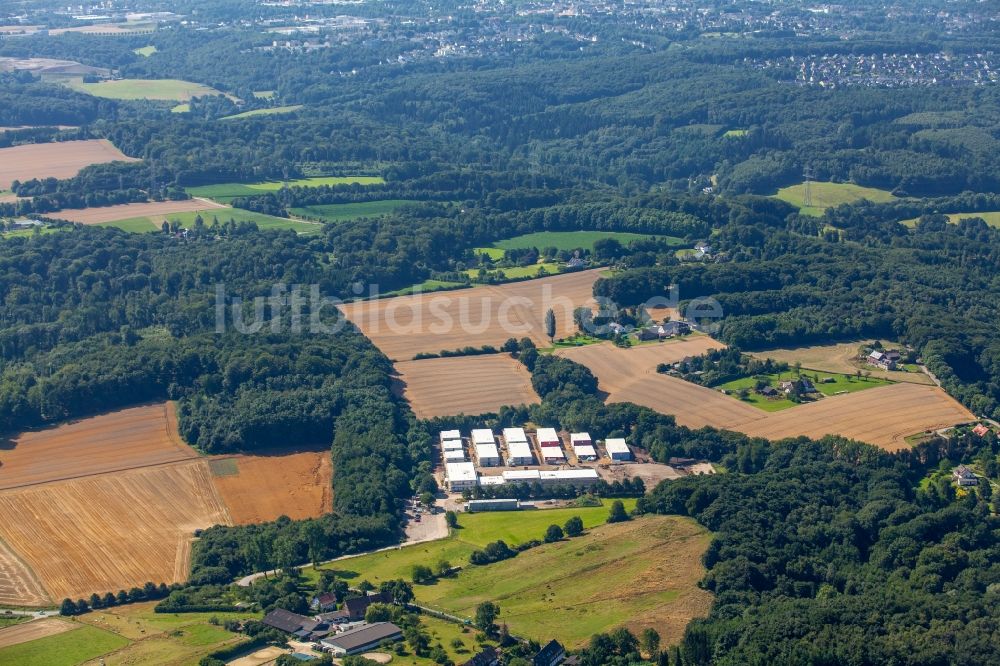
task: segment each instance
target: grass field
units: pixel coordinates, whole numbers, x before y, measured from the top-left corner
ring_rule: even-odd
[[[357,176],[326,176],[305,178],[286,181],[270,181],[255,183],[226,183],[185,188],[191,196],[210,198],[227,204],[234,198],[238,197],[259,195],[263,193],[277,191],[286,186],[291,187],[309,187],[330,186],[346,184],[359,184],[364,185],[381,184],[385,181],[379,176]],[[316,208],[324,208],[322,205]]]
[[[519,266],[495,269],[491,272],[501,271],[504,275],[505,279],[512,280],[535,277],[538,276],[540,270],[544,270],[546,274],[553,275],[559,273],[561,269],[560,264],[552,262],[547,262],[525,266]],[[466,275],[474,279],[478,277],[480,269],[474,268],[465,270]]]
[[[549,247],[554,247],[560,250],[570,251],[576,249],[584,249],[592,251],[596,241],[604,239],[614,239],[625,245],[634,240],[653,238],[667,239],[679,245],[683,243],[683,239],[667,236],[660,236],[622,232],[586,231],[554,232],[547,231],[527,234],[495,242],[492,247],[500,250],[532,248],[543,249]]]
[[[171,113],[186,113],[190,112],[190,103],[181,103],[171,108]]]
[[[287,114],[297,111],[303,107],[303,105],[290,105],[259,109],[244,112],[220,118],[222,120],[229,120],[247,118],[259,116]]]
[[[0,649],[0,663],[21,666],[73,666],[126,646],[130,642],[116,634],[93,627],[80,624],[79,628],[69,631]]]
[[[675,517],[649,516],[614,525],[605,525],[608,501],[604,506],[459,516],[460,528],[445,540],[340,561],[327,565],[355,582],[409,576],[414,564],[432,564],[442,559],[464,569],[457,575],[434,584],[414,587],[418,602],[471,619],[478,603],[491,598],[501,606],[501,620],[509,625],[512,633],[543,641],[557,636],[572,647],[585,643],[592,634],[625,625],[638,632],[649,625],[658,629],[667,645],[678,640],[689,619],[707,612],[711,596],[695,587],[704,572],[699,560],[710,539],[708,533],[691,521]],[[589,532],[584,536],[534,548],[506,561],[478,568],[468,564],[471,551],[499,538],[512,545],[541,535],[549,524],[562,524],[572,515],[580,515]]]
[[[157,52],[157,47],[151,45],[135,49],[132,51],[136,54],[144,57],[148,57],[152,55]]]
[[[949,223],[955,223],[964,218],[982,218],[990,227],[1000,228],[1000,211],[989,211],[985,212],[952,213],[947,215]],[[915,218],[902,221],[902,224],[911,227],[915,226],[918,220]]]
[[[870,372],[872,376],[899,382],[932,385],[934,381],[918,367],[914,365],[904,365],[905,370],[885,371],[860,363],[858,357],[860,346],[872,344],[872,340],[860,340],[849,342],[843,342],[792,348],[782,348],[749,353],[755,358],[763,360],[769,358],[792,365],[799,363],[804,370],[816,370],[834,374],[853,375],[860,369],[865,372]],[[884,349],[900,349],[905,346],[895,341],[881,340]]]
[[[159,100],[184,102],[194,97],[212,95],[221,95],[221,92],[205,85],[176,79],[130,79],[108,80],[92,83],[85,83],[78,79],[74,79],[67,82],[70,87],[81,92],[104,98],[120,100]]]
[[[393,199],[354,203],[321,205],[316,205],[290,209],[291,213],[300,217],[320,219],[327,222],[341,222],[363,217],[373,217],[390,213],[404,205],[418,202],[410,200],[397,200]]]
[[[810,189],[811,206],[804,206],[805,187],[803,183],[779,189],[775,197],[799,208],[802,214],[817,216],[821,216],[826,209],[845,203],[850,203],[864,199],[877,203],[883,203],[892,201],[896,199],[889,191],[846,183],[818,182],[810,182]]]
[[[825,397],[883,386],[893,383],[887,380],[875,377],[859,378],[852,376],[814,371],[803,371],[802,376],[812,379],[818,391]],[[750,390],[748,397],[742,401],[769,412],[779,411],[787,408],[794,407],[798,404],[786,398],[769,399],[753,390],[757,380],[756,376],[734,380],[712,388],[725,389],[733,393],[745,388]],[[766,375],[771,385],[776,387],[780,381],[794,379],[794,372]],[[821,383],[825,379],[833,379],[831,383]]]
[[[742,137],[748,134],[748,129],[730,129],[723,133],[722,137]]]
[[[221,225],[229,220],[255,222],[260,229],[291,229],[300,233],[316,233],[322,228],[319,224],[278,217],[256,212],[233,208],[217,208],[198,211],[192,211],[128,219],[105,223],[97,226],[111,226],[128,231],[143,231],[147,232],[158,231],[163,221],[179,221],[182,227],[188,229],[194,227],[196,216],[201,215],[206,225],[210,226],[216,217]]]
[[[417,292],[426,293],[445,290],[467,287],[466,283],[451,282],[432,279],[427,279],[424,282],[385,293],[383,296],[388,297],[409,295]]]

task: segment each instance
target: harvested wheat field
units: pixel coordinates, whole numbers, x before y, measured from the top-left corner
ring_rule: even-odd
[[[183,460],[197,457],[196,451],[184,444],[176,430],[176,419],[172,403],[159,403],[118,411],[78,420],[61,426],[23,433],[10,442],[0,442],[0,489],[4,489]]]
[[[57,618],[44,618],[0,629],[0,648],[7,647],[66,632],[78,628],[76,624]]]
[[[235,456],[210,460],[215,486],[226,505],[235,524],[250,524],[272,521],[283,515],[296,519],[315,518],[332,511],[332,465],[330,451],[267,456]]]
[[[907,436],[927,430],[934,430],[973,420],[974,415],[940,388],[908,384],[895,384],[849,394],[835,396],[767,415],[766,419],[753,422],[737,428],[747,434],[775,439],[800,435],[819,437],[828,434],[836,434],[866,442],[893,452],[910,446],[905,440]]]
[[[489,412],[496,413],[502,405],[536,404],[540,400],[532,387],[530,374],[523,365],[506,354],[427,359],[395,363],[403,396],[409,401],[414,412],[420,419],[461,414],[475,415]]]
[[[4,542],[0,539],[0,606],[46,606],[52,603],[36,576]],[[2,635],[5,630],[0,630],[0,647],[4,646]]]
[[[186,580],[189,570],[190,542],[196,529],[233,522],[216,490],[206,460],[196,461],[89,477],[2,492],[0,496],[0,515],[19,517],[0,523],[0,538],[4,539],[37,574],[52,599],[88,597],[93,592],[115,591],[152,581],[170,583]]]
[[[556,337],[566,336],[577,329],[573,321],[573,309],[594,304],[592,293],[593,285],[600,275],[601,270],[588,270],[513,283],[350,303],[340,306],[346,316],[389,357],[395,360],[410,360],[418,353],[460,349],[467,346],[500,345],[509,338],[531,337],[540,347],[550,343],[544,333],[544,318],[547,310],[552,309],[556,317]]]
[[[23,181],[51,177],[62,179],[73,177],[83,168],[89,165],[117,161],[139,161],[125,155],[105,139],[70,141],[24,145],[0,149],[0,190],[9,189],[13,180]]]
[[[905,383],[889,385],[849,394],[833,396],[777,412],[766,412],[718,391],[655,372],[656,358],[633,355],[644,348],[621,349],[602,344],[558,352],[589,367],[599,381],[599,387],[611,402],[632,402],[675,417],[678,424],[694,428],[709,426],[728,429],[771,439],[799,436],[820,437],[827,434],[836,434],[866,442],[893,451],[908,446],[904,438],[912,434],[970,421],[974,416],[945,392],[936,387]]]
[[[110,206],[79,209],[68,209],[49,213],[48,217],[67,220],[84,224],[97,224],[141,217],[173,214],[177,213],[199,211],[207,209],[224,209],[230,207],[205,199],[194,198],[185,200],[122,204]]]
[[[933,380],[924,372],[883,371],[857,362],[858,348],[871,340],[802,347],[777,349],[749,353],[753,357],[761,359],[769,358],[793,365],[798,361],[805,369],[847,374],[854,374],[859,369],[870,372],[871,376],[896,381],[928,385],[933,385]],[[898,347],[898,344],[883,341],[883,346],[888,349]]]
[[[726,345],[706,335],[694,334],[685,337],[667,340],[662,342],[648,343],[628,348],[620,348],[608,343],[603,343],[570,348],[558,349],[555,354],[588,366],[592,363],[609,365],[609,369],[616,368],[623,374],[632,374],[653,369],[660,363],[673,363],[682,360],[686,357],[703,355],[712,350],[725,349]]]

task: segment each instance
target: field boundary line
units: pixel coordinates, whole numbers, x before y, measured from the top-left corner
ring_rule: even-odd
[[[0,495],[12,491],[53,484],[57,484],[68,481],[73,481],[87,478],[111,475],[119,473],[147,469],[151,469],[169,466],[180,465],[189,462],[197,462],[203,460],[201,457],[187,457],[174,460],[162,461],[163,462],[129,466],[115,469],[103,470],[99,472],[81,474],[62,478],[31,482],[0,488]]]

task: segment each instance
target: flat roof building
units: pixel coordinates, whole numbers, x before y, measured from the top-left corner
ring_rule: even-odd
[[[505,482],[504,477],[500,475],[488,476],[484,475],[479,477],[479,486],[490,486],[503,485]]]
[[[539,480],[544,485],[588,485],[597,483],[600,478],[596,470],[592,469],[571,469],[569,470],[561,470],[543,471],[539,472]]]
[[[464,446],[462,440],[458,439],[456,440],[445,440],[442,444],[442,448],[444,451],[459,450],[463,450]]]
[[[440,431],[440,441],[442,442],[450,440],[461,440],[461,435],[459,430],[450,430],[446,431]]]
[[[535,432],[540,446],[544,447],[551,446],[560,446],[561,442],[555,428],[540,428]]]
[[[574,447],[578,445],[592,445],[592,440],[589,433],[571,433],[570,438],[571,443]]]
[[[511,511],[519,509],[519,500],[515,499],[482,499],[478,500],[471,500],[464,505],[466,511],[471,513],[489,511]]]
[[[322,640],[321,644],[335,656],[353,655],[369,651],[377,647],[385,640],[395,641],[402,638],[402,630],[393,623],[385,622],[378,622],[361,626]]]
[[[544,462],[558,462],[565,461],[565,454],[560,446],[546,446],[541,448],[541,454]]]
[[[507,446],[507,461],[509,466],[529,465],[533,464],[534,460],[530,445],[525,441],[516,441],[512,442],[508,441]]]
[[[469,462],[455,462],[451,463],[446,463],[446,481],[449,489],[453,492],[459,492],[466,489],[471,489],[477,485],[477,476],[474,463]]]
[[[537,470],[507,470],[502,473],[502,477],[507,483],[534,482],[540,480],[539,471]]]
[[[474,429],[471,434],[471,440],[474,445],[485,444],[495,444],[495,439],[493,431],[489,429]]]
[[[631,451],[626,443],[625,439],[619,438],[610,438],[605,441],[605,447],[611,460],[621,460],[623,461],[632,460],[632,455]]]
[[[487,444],[477,444],[475,448],[476,450],[476,456],[480,466],[488,467],[493,466],[500,466],[501,460],[497,446],[493,443]]]
[[[444,451],[444,460],[447,462],[461,462],[465,461],[465,452],[460,449],[456,450],[448,450]]]
[[[512,442],[528,442],[527,436],[523,428],[505,428],[503,431],[504,440],[508,445]]]
[[[574,444],[574,452],[577,458],[582,461],[593,461],[597,459],[597,454],[595,448],[589,444]]]

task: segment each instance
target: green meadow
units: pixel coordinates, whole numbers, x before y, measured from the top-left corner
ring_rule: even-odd
[[[854,375],[849,375],[808,370],[803,370],[801,377],[810,379],[820,394],[827,396],[849,393],[891,384],[891,381],[875,377],[863,377],[859,378]],[[768,398],[757,393],[754,389],[758,377],[747,377],[720,384],[712,388],[724,389],[734,394],[742,389],[748,389],[748,398],[740,400],[768,412],[773,412],[795,407],[798,403],[786,398]],[[765,375],[771,386],[777,388],[780,381],[791,380],[797,376],[790,371],[785,373]]]
[[[191,187],[185,189],[189,194],[196,197],[210,198],[225,203],[230,203],[233,198],[259,195],[263,193],[277,191],[284,187],[308,187],[331,186],[347,184],[375,185],[385,183],[380,176],[358,176],[327,176],[296,179],[285,181],[269,181],[254,183],[228,183]],[[364,204],[336,204],[345,206],[362,205]],[[326,207],[318,205],[318,210]]]
[[[157,52],[157,47],[151,45],[135,49],[132,51],[136,54],[144,57],[148,57],[152,55]]]
[[[247,210],[233,208],[231,209],[211,209],[200,211],[181,212],[164,215],[131,218],[112,222],[103,223],[99,226],[110,226],[132,232],[148,232],[159,231],[163,221],[179,221],[182,227],[188,229],[193,228],[197,216],[201,215],[206,225],[211,226],[214,217],[222,224],[232,219],[236,221],[255,222],[260,229],[291,229],[301,233],[317,233],[321,228],[320,224],[278,217]]]
[[[328,222],[341,222],[364,217],[373,217],[391,213],[401,206],[417,202],[410,200],[401,200],[393,199],[354,203],[315,205],[289,209],[291,213],[301,217],[319,219]]]
[[[176,79],[130,79],[108,80],[92,83],[85,83],[80,79],[72,79],[65,82],[73,89],[99,97],[120,100],[171,100],[183,103],[193,97],[222,94],[221,92],[205,85]]]
[[[592,251],[596,241],[604,239],[613,239],[625,245],[634,240],[651,238],[666,239],[672,243],[679,245],[683,243],[683,239],[670,236],[662,236],[624,232],[586,231],[546,231],[532,233],[498,241],[493,244],[493,248],[500,250],[506,250],[532,248],[543,249],[549,247],[554,247],[559,250],[570,251],[577,249],[584,249]],[[481,251],[486,248],[479,248],[477,252]]]
[[[304,105],[292,105],[257,109],[236,114],[222,117],[221,120],[231,120],[270,115],[275,115],[292,113],[301,109]]]
[[[0,649],[0,663],[21,666],[73,666],[126,646],[130,642],[121,636],[111,632],[82,624],[78,627],[66,632],[29,641]]]
[[[810,182],[810,206],[805,206],[805,185],[802,183],[779,189],[775,197],[800,209],[800,213],[805,215],[820,216],[829,208],[845,203],[851,203],[865,199],[877,203],[885,203],[898,199],[888,191],[846,183],[818,182]]]

